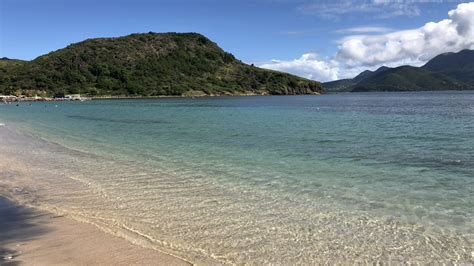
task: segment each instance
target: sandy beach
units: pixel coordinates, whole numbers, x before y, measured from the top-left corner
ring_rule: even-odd
[[[121,238],[107,234],[92,225],[76,221],[69,218],[28,207],[18,205],[4,197],[0,196],[0,265],[189,265],[189,263],[175,257],[157,251],[136,246]]]

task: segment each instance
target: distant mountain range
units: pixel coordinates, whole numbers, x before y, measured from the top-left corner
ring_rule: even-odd
[[[323,93],[321,83],[289,74],[268,70],[245,64],[204,36],[196,33],[149,33],[145,34],[134,34],[117,38],[103,38],[89,39],[39,57],[31,61],[14,60],[6,58],[0,59],[0,94],[41,94],[46,95],[79,93],[92,96],[108,95],[135,96],[183,95],[188,96],[221,95],[266,94],[282,95]]]
[[[394,68],[382,67],[374,71],[365,71],[361,73],[353,79],[345,79],[323,83],[323,87],[330,92],[344,92],[385,91],[416,91],[439,90],[474,90],[474,50],[463,50],[457,53],[444,53],[433,58],[422,67],[402,66]]]

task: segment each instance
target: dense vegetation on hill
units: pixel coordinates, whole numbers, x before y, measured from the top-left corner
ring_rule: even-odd
[[[6,78],[9,73],[9,72],[18,67],[20,67],[27,63],[28,62],[20,60],[5,58],[7,57],[2,57],[4,58],[0,58],[0,81],[1,83],[1,79]]]
[[[329,89],[333,92],[344,92],[351,91],[354,89],[354,85],[358,83],[371,77],[381,73],[386,70],[389,70],[390,68],[383,66],[381,67],[375,71],[366,70],[362,72],[355,77],[351,79],[344,79],[323,83],[324,87]]]
[[[464,84],[457,81],[456,80],[442,74],[435,74],[422,68],[407,66],[396,67],[361,81],[354,86],[352,91],[412,91],[435,90],[451,90],[462,89],[464,88]]]
[[[279,72],[262,69],[242,63],[231,54],[224,51],[206,37],[196,33],[150,33],[146,34],[134,34],[123,37],[90,39],[47,54],[28,62],[8,59],[0,60],[0,93],[9,94],[34,91],[50,95],[58,93],[80,93],[90,95],[137,95],[146,96],[169,95],[224,95],[247,94],[310,94],[323,92],[320,83]]]
[[[431,71],[435,73],[440,73],[459,80],[468,82],[472,83],[474,80],[474,50],[463,50],[457,53],[447,53],[439,55],[434,58],[427,63],[421,68]]]
[[[457,53],[448,53],[437,56],[421,67],[402,66],[395,68],[382,67],[375,71],[364,71],[356,77],[352,79],[347,79],[324,83],[323,86],[329,91],[339,92],[340,91],[351,91],[355,92],[368,91],[412,91],[435,90],[474,90],[474,51],[470,50],[464,50]]]
[[[326,91],[331,92],[348,92],[352,90],[353,89],[352,86],[356,83],[352,80],[354,79],[341,79],[339,80],[331,81],[323,83],[322,84]]]

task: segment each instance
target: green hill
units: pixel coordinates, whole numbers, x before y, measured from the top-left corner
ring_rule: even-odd
[[[352,91],[413,91],[436,90],[448,90],[465,89],[465,84],[447,76],[440,74],[435,74],[427,70],[420,68],[408,66],[403,66],[391,69],[390,69],[366,79],[365,79],[354,85]]]
[[[355,85],[362,81],[372,77],[383,72],[387,70],[390,70],[390,68],[383,66],[374,71],[366,70],[365,70],[355,77],[351,79],[343,79],[329,82],[323,83],[323,86],[327,89],[332,92],[348,92],[353,90]]]
[[[329,92],[348,92],[352,90],[353,89],[352,86],[357,83],[352,79],[340,79],[342,80],[338,80],[326,82],[322,84],[326,91],[327,90]]]
[[[89,39],[39,57],[31,61],[14,64],[10,62],[0,64],[0,93],[12,93],[16,91],[39,91],[49,95],[57,93],[78,93],[92,95],[156,96],[161,95],[227,95],[250,94],[311,94],[323,92],[320,83],[279,72],[262,69],[242,63],[231,54],[224,51],[206,37],[196,33],[148,33],[146,34],[133,34],[126,37]]]
[[[474,82],[474,51],[470,50],[463,50],[457,53],[447,53],[439,55],[434,58],[427,63],[422,68],[436,73],[440,73],[461,80],[461,81]]]
[[[2,57],[4,58],[0,58],[0,78],[6,76],[8,71],[10,71],[14,70],[14,69],[25,65],[27,62],[25,61],[13,59],[8,59],[10,58]]]
[[[382,67],[375,71],[364,71],[356,77],[352,79],[346,79],[322,84],[329,91],[341,91],[341,87],[345,91],[361,92],[364,91],[415,91],[438,90],[474,90],[474,51],[470,50],[464,50],[457,53],[447,53],[435,57],[422,67],[403,66],[395,68]]]

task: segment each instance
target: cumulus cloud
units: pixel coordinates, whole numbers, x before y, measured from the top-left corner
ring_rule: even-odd
[[[345,37],[340,42],[336,54],[328,60],[320,60],[313,54],[306,54],[297,59],[289,61],[278,61],[260,65],[260,67],[273,69],[288,72],[308,78],[323,81],[351,77],[365,69],[373,70],[383,65],[389,66],[410,65],[420,66],[438,54],[449,52],[455,52],[465,49],[474,49],[474,2],[458,4],[456,9],[449,11],[448,18],[437,22],[430,22],[419,28],[415,29],[372,35],[365,34]],[[375,0],[382,2],[386,0]]]
[[[349,67],[362,66],[374,66],[382,64],[404,64],[419,65],[424,63],[433,57],[441,53],[458,51],[467,48],[474,48],[474,2],[457,5],[456,9],[449,12],[449,18],[438,22],[429,22],[420,28],[411,30],[401,31],[378,35],[352,36],[346,38],[342,40],[336,56],[336,60],[342,62]]]
[[[322,81],[325,81],[337,79],[338,67],[337,62],[329,61],[319,60],[316,53],[306,53],[308,54],[303,54],[300,58],[289,61],[272,60],[272,62],[259,65],[259,67],[290,73],[310,79]]]

